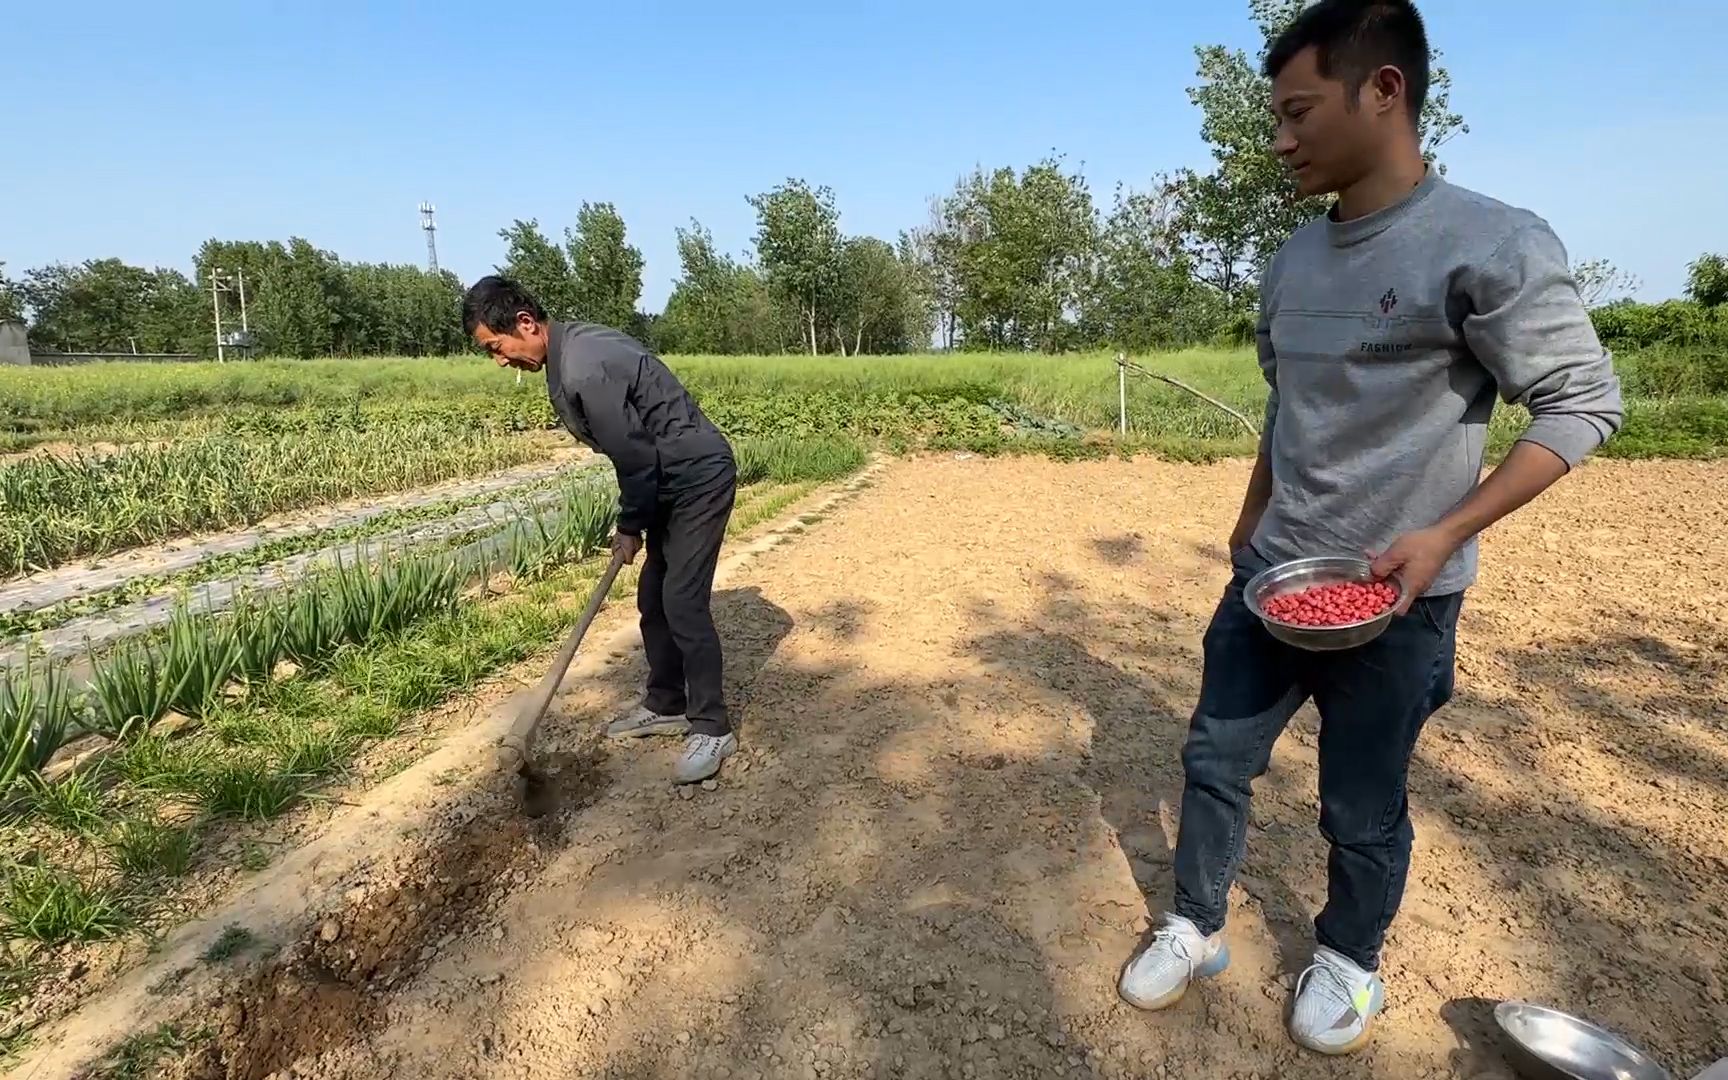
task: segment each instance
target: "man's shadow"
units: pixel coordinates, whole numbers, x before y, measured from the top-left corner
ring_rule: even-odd
[[[1449,1064],[1455,1074],[1485,1080],[1513,1080],[1518,1076],[1505,1051],[1507,1039],[1494,1018],[1494,1011],[1499,1002],[1481,997],[1466,997],[1450,1001],[1441,1008],[1441,1018],[1453,1030],[1459,1046],[1451,1052]]]
[[[1031,674],[1054,692],[1065,694],[1094,719],[1094,729],[1086,757],[1085,780],[1099,796],[1101,813],[1112,829],[1148,907],[1140,948],[1147,943],[1172,899],[1174,851],[1184,782],[1181,755],[1199,685],[1201,624],[1194,624],[1173,608],[1134,603],[1109,614],[1091,605],[1070,582],[1052,575],[1043,582],[1047,592],[1038,631],[1001,631],[976,638],[972,648],[979,657]],[[1251,822],[1249,850],[1236,884],[1261,907],[1274,942],[1281,973],[1294,976],[1308,960],[1313,948],[1308,907],[1265,858],[1271,845],[1291,841],[1289,829],[1272,836],[1257,822]],[[1257,798],[1270,786],[1285,782],[1274,765],[1271,775],[1255,781]]]
[[[594,803],[615,778],[604,766],[607,752],[603,720],[629,707],[642,694],[646,667],[639,640],[600,676],[599,699],[588,702],[585,721],[561,714],[557,702],[547,718],[537,759],[542,776],[532,791],[535,817],[564,817]],[[733,724],[739,727],[755,692],[760,674],[796,624],[788,612],[763,596],[759,588],[753,586],[714,592],[710,606],[722,643],[726,705]]]
[[[759,587],[749,586],[715,592],[712,602],[714,619],[722,640],[726,705],[733,723],[737,726],[746,715],[763,670],[796,625],[786,610],[766,598]]]

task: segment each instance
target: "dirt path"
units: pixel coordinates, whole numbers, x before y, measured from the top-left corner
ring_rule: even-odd
[[[307,946],[328,981],[266,990],[224,1017],[229,1046],[250,1052],[199,1075],[347,1078],[596,1077],[1511,1077],[1487,1039],[1495,1000],[1526,996],[1585,1013],[1646,1045],[1686,1076],[1728,1051],[1728,713],[1728,526],[1724,464],[1593,464],[1491,538],[1464,618],[1459,697],[1425,734],[1410,784],[1419,845],[1406,902],[1387,949],[1388,1008],[1376,1043],[1364,1056],[1332,1063],[1298,1053],[1281,1030],[1285,987],[1308,958],[1311,916],[1324,895],[1324,846],[1315,829],[1314,715],[1299,716],[1258,788],[1247,863],[1232,899],[1233,968],[1170,1012],[1148,1017],[1118,1003],[1113,981],[1168,892],[1184,726],[1197,687],[1199,634],[1227,573],[1220,542],[1237,505],[1245,467],[939,460],[903,462],[802,540],[756,559],[717,598],[745,749],[713,790],[674,792],[668,783],[675,745],[600,747],[580,734],[632,696],[639,671],[628,656],[573,691],[557,729],[583,806],[534,831],[477,821],[422,874],[442,885],[398,916],[330,925]]]

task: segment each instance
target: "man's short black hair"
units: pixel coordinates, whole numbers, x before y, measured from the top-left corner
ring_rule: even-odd
[[[514,333],[518,313],[526,312],[542,323],[547,321],[547,314],[540,304],[528,291],[511,279],[496,275],[489,275],[481,279],[468,289],[464,297],[462,311],[464,333],[471,336],[481,324],[496,333]]]
[[[1303,48],[1316,47],[1318,70],[1324,77],[1345,82],[1352,106],[1358,102],[1360,86],[1381,66],[1396,66],[1404,75],[1412,122],[1418,121],[1429,90],[1429,48],[1423,19],[1410,0],[1322,0],[1304,9],[1274,41],[1265,59],[1264,74],[1273,79]]]

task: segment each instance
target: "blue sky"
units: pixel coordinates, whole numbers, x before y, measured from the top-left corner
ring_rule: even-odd
[[[1103,0],[1065,4],[878,0],[876,5],[649,0],[632,6],[517,2],[487,16],[481,3],[63,3],[10,4],[0,89],[10,120],[0,161],[0,257],[12,276],[35,264],[107,256],[186,269],[203,239],[308,239],[349,259],[420,263],[425,253],[415,207],[424,198],[438,205],[440,263],[472,281],[503,256],[497,232],[513,218],[535,218],[556,238],[584,199],[614,201],[647,260],[644,307],[659,308],[677,272],[673,227],[698,217],[729,251],[746,251],[754,225],[745,197],[795,174],[835,189],[846,231],[887,236],[925,219],[927,200],[976,164],[1022,166],[1055,149],[1082,166],[1103,205],[1118,181],[1144,185],[1154,173],[1207,161],[1184,90],[1193,80],[1193,45],[1213,41],[1252,45],[1246,0]],[[1422,8],[1454,79],[1453,103],[1473,128],[1444,152],[1451,180],[1534,210],[1552,222],[1575,259],[1605,257],[1642,278],[1644,299],[1678,294],[1686,263],[1705,250],[1727,251],[1728,106],[1716,90],[1724,23],[1720,0],[1675,0],[1636,7],[1618,0],[1428,0]]]

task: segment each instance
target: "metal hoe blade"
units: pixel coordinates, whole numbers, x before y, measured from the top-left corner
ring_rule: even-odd
[[[532,745],[541,723],[585,635],[603,603],[624,563],[622,555],[615,552],[596,586],[577,624],[555,657],[545,676],[523,700],[510,726],[497,744],[497,768],[502,772],[514,771],[518,781],[518,794],[524,811],[531,817],[542,817],[552,809],[554,800],[548,778],[533,760]]]

